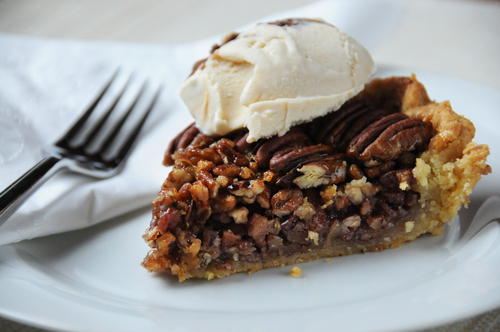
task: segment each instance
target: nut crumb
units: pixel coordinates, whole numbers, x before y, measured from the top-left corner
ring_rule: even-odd
[[[327,257],[326,262],[331,262],[331,260],[332,259],[328,258]]]
[[[319,234],[317,232],[309,231],[308,232],[308,238],[307,236],[306,240],[310,240],[316,245],[318,245],[319,238]]]
[[[404,223],[406,233],[408,233],[412,231],[414,227],[414,222],[412,221],[408,221]]]
[[[289,272],[292,277],[298,278],[302,275],[302,271],[300,267],[295,266],[289,271],[291,272]]]

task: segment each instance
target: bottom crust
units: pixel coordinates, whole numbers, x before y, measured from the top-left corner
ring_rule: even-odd
[[[221,141],[225,144],[232,141],[211,139],[199,146],[195,145],[207,138],[198,133],[188,147],[178,149],[173,155],[175,165],[153,205],[153,218],[144,238],[152,249],[141,264],[150,272],[165,271],[178,277],[180,282],[191,277],[213,279],[244,271],[253,272],[266,268],[352,254],[396,248],[426,233],[441,235],[445,224],[455,217],[461,206],[469,202],[468,197],[481,176],[492,172],[485,159],[489,153],[487,145],[477,145],[472,141],[475,131],[473,123],[452,111],[449,102],[434,103],[429,100],[424,88],[414,77],[373,80],[352,102],[367,101],[377,107],[396,107],[397,111],[432,127],[432,138],[420,149],[412,150],[410,154],[416,156],[410,169],[400,155],[372,166],[373,160],[361,162],[347,158],[341,163],[334,162],[341,170],[352,162],[360,173],[358,177],[349,170],[342,180],[334,179],[338,172],[327,177],[320,177],[320,184],[308,185],[296,180],[285,186],[278,184],[293,172],[300,175],[306,169],[301,163],[289,172],[273,170],[273,158],[270,163],[271,170],[260,170],[255,160],[260,161],[254,147],[240,146],[241,139],[233,138],[232,148],[222,148]],[[229,176],[228,166],[239,162],[247,166],[238,166],[238,173]],[[309,165],[331,158],[332,152],[328,149],[330,156],[310,159]],[[407,174],[393,186],[386,178]],[[280,202],[278,198],[285,194],[289,195]],[[384,171],[384,164],[393,168]]]
[[[418,220],[411,227],[410,231],[408,224],[403,223],[385,234],[380,238],[361,243],[356,241],[350,242],[333,242],[323,247],[312,247],[308,252],[275,257],[259,262],[243,262],[233,261],[230,269],[222,268],[216,264],[209,264],[201,268],[197,261],[185,261],[180,264],[175,264],[171,265],[163,259],[166,258],[159,252],[154,250],[150,251],[143,264],[152,268],[151,272],[165,271],[177,276],[181,282],[187,279],[194,278],[204,278],[210,280],[216,278],[222,278],[238,272],[247,272],[251,274],[265,268],[270,268],[312,261],[323,258],[332,258],[368,252],[379,252],[388,249],[395,249],[408,242],[413,241],[423,234],[441,235],[443,232],[443,224],[432,220]]]

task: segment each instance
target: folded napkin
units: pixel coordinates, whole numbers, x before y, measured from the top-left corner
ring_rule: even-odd
[[[57,174],[36,191],[25,203],[0,229],[0,245],[51,234],[87,227],[147,205],[153,200],[169,170],[161,165],[164,151],[169,141],[182,129],[193,121],[178,96],[178,88],[189,73],[194,62],[207,56],[211,45],[219,41],[220,35],[187,45],[150,45],[96,42],[48,40],[0,34],[0,135],[0,190],[6,187],[44,157],[43,147],[57,140],[81,114],[119,66],[123,75],[134,72],[138,81],[149,79],[153,88],[162,84],[164,88],[124,169],[112,178],[101,180],[67,172]],[[377,1],[363,1],[363,7],[356,1],[324,1],[299,9],[262,18],[259,22],[289,17],[321,17],[345,30],[369,49],[394,28],[400,17],[401,7],[393,2]],[[239,31],[256,23],[234,30]]]

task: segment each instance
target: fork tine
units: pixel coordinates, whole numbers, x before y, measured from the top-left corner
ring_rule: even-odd
[[[63,135],[61,139],[59,139],[55,145],[63,147],[64,146],[69,146],[69,140],[72,139],[81,128],[88,119],[102,98],[108,90],[111,85],[117,76],[119,72],[120,68],[118,68],[115,72],[111,78],[107,83],[102,91],[97,97],[94,101],[85,112],[73,126]]]
[[[139,133],[151,111],[154,107],[157,101],[159,96],[162,89],[161,85],[156,92],[146,111],[141,119],[137,124],[130,135],[128,137],[126,141],[114,159],[118,165],[127,155],[130,149]]]
[[[145,82],[144,82],[138,94],[125,113],[121,118],[115,125],[113,129],[102,145],[99,147],[99,151],[101,151],[101,154],[107,150],[117,136],[120,130],[128,117],[142,95],[147,85],[147,81]]]
[[[130,84],[131,80],[132,82],[132,74],[128,79],[126,83],[115,99],[112,105],[110,105],[108,109],[97,125],[92,129],[91,133],[89,133],[85,139],[80,145],[80,147],[88,146],[90,143],[101,129],[108,118],[115,108],[119,101],[122,97],[124,93],[127,89]]]

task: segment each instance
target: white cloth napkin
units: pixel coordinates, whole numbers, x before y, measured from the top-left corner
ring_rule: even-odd
[[[178,96],[178,88],[190,72],[192,64],[197,60],[206,56],[211,45],[221,40],[219,36],[191,44],[173,46],[74,41],[47,40],[0,34],[0,190],[6,187],[44,157],[43,147],[57,140],[81,114],[116,69],[121,67],[123,75],[133,72],[137,75],[137,81],[149,78],[153,87],[161,84],[165,87],[155,108],[146,124],[138,143],[121,174],[108,179],[99,180],[68,172],[57,174],[33,194],[26,202],[0,229],[0,245],[51,234],[87,227],[149,204],[154,198],[169,170],[161,165],[164,151],[168,143],[180,130],[193,121]],[[285,13],[279,13],[259,20],[260,22],[290,17],[321,17],[345,30],[369,49],[398,24],[402,7],[393,2],[368,1],[361,7],[358,0],[354,3],[347,1],[333,2],[325,1]],[[240,31],[255,23],[234,30]]]

